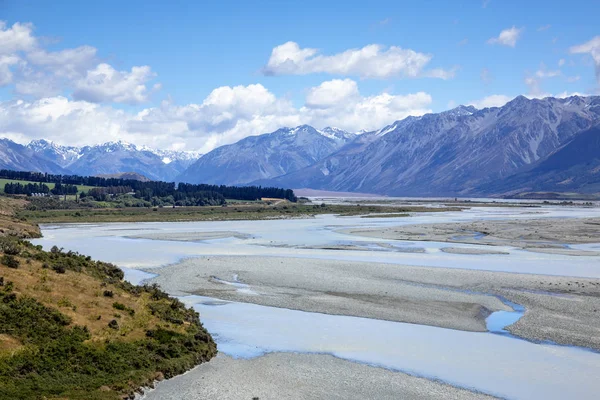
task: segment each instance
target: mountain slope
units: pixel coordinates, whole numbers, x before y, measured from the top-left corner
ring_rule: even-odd
[[[269,134],[247,137],[234,144],[220,147],[204,155],[188,169],[178,177],[178,181],[194,183],[227,184],[231,185],[248,183],[260,179],[266,179],[289,173],[308,166],[320,160],[354,139],[355,135],[335,128],[329,128],[319,131],[308,125],[304,125],[294,128],[283,128]]]
[[[38,155],[30,149],[7,139],[0,139],[0,169],[7,169],[23,171],[48,172],[48,173],[61,174],[68,172],[57,164]]]
[[[509,177],[502,181],[489,184],[480,188],[482,192],[501,195],[522,192],[536,192],[543,191],[589,193],[595,193],[600,192],[600,125],[580,134],[568,144],[546,158],[527,169]]]
[[[477,188],[487,183],[504,179],[522,168],[548,156],[600,119],[600,97],[573,97],[566,99],[549,98],[532,100],[519,96],[504,106],[478,110],[472,107],[461,107],[437,114],[428,114],[421,117],[410,117],[395,123],[379,131],[370,133],[309,167],[281,177],[256,183],[329,190],[377,193],[392,195],[432,196],[443,195],[467,195],[479,193]]]

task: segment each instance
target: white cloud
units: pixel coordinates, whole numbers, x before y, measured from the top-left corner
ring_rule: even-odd
[[[7,25],[4,21],[0,21],[0,55],[12,54],[17,52],[30,50],[35,47],[37,42],[33,34],[33,25],[17,23],[13,24],[12,27],[7,27]]]
[[[537,31],[545,31],[551,28],[551,26],[552,25],[549,24],[545,25],[538,27]]]
[[[351,94],[342,101],[327,108],[317,108],[305,106],[299,110],[301,121],[311,124],[321,128],[327,126],[334,126],[351,131],[366,130],[368,131],[378,129],[386,125],[411,115],[419,116],[433,111],[429,108],[432,102],[431,96],[423,91],[406,95],[393,95],[385,92],[378,95],[362,97],[357,94]],[[343,93],[347,93],[344,88]]]
[[[498,94],[494,94],[472,102],[468,104],[480,109],[491,107],[499,107],[504,105],[513,99],[513,97]]]
[[[84,74],[87,69],[92,67],[96,58],[97,49],[90,46],[83,46],[54,52],[49,52],[43,49],[37,49],[28,53],[27,56],[28,61],[37,66],[45,66],[51,68],[56,75],[71,79],[77,78]]]
[[[431,60],[433,55],[415,52],[417,51],[394,46],[387,48],[374,44],[368,45],[359,49],[351,49],[331,56],[320,55],[318,49],[302,48],[296,43],[290,41],[274,48],[267,64],[263,69],[264,75],[302,75],[314,73],[325,73],[337,75],[345,75],[358,76],[362,78],[380,78],[401,77],[414,78],[426,76],[448,79],[453,76],[453,72],[438,69],[429,71],[424,70]]]
[[[11,66],[17,64],[21,61],[18,57],[11,55],[0,55],[0,87],[5,86],[13,82],[13,74],[11,70]]]
[[[581,77],[578,75],[576,76],[571,76],[566,78],[567,82],[571,83],[579,81]]]
[[[306,99],[306,106],[310,108],[328,108],[339,104],[344,101],[356,98],[359,94],[358,88],[356,82],[350,79],[336,79],[330,81],[324,82],[320,85],[309,90]]]
[[[421,115],[430,111],[431,96],[424,92],[402,95],[383,93],[371,96],[362,96],[359,92],[356,82],[349,80],[332,80],[312,88],[307,92],[305,105],[298,108],[285,98],[279,98],[260,84],[231,87],[227,86],[214,89],[201,103],[178,106],[166,101],[156,107],[148,108],[136,113],[116,109],[110,106],[57,96],[31,101],[12,101],[0,103],[0,135],[24,142],[38,138],[46,138],[63,144],[84,145],[120,139],[138,144],[167,149],[183,149],[207,152],[218,146],[235,142],[245,137],[273,131],[283,126],[294,126],[308,124],[321,128],[330,125],[353,131],[362,129],[373,130],[409,115]]]
[[[486,42],[489,44],[496,44],[503,45],[511,47],[515,47],[518,40],[524,29],[519,29],[514,26],[504,30],[500,33],[498,37],[491,38]]]
[[[558,66],[560,67],[564,65],[566,61],[564,61],[566,60],[561,58],[558,62]]]
[[[134,104],[146,101],[152,90],[146,86],[147,82],[156,76],[145,66],[132,68],[130,73],[117,71],[111,66],[98,61],[96,48],[86,45],[74,48],[68,48],[57,51],[48,51],[34,35],[32,24],[15,23],[10,27],[4,22],[0,21],[0,86],[14,85],[13,90],[18,94],[36,98],[48,97],[74,90],[73,98],[101,102],[118,102]],[[160,86],[154,85],[155,90]]]
[[[587,42],[579,45],[574,46],[569,49],[572,54],[590,54],[595,64],[596,74],[596,78],[600,84],[600,36],[596,36]]]
[[[96,103],[103,102],[112,102],[132,104],[139,104],[147,101],[151,91],[146,87],[146,83],[151,79],[155,77],[149,66],[133,67],[130,72],[126,71],[118,71],[108,64],[102,63],[92,70],[88,70],[86,76],[75,83],[75,88],[72,95],[75,100],[83,100]]]

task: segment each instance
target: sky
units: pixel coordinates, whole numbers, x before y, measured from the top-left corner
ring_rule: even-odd
[[[23,143],[42,138],[64,145],[87,145],[120,140],[162,149],[206,152],[249,136],[308,123],[318,129],[331,126],[354,132],[375,130],[411,115],[439,112],[467,103],[479,108],[501,106],[519,94],[532,98],[600,95],[600,1],[507,0],[409,1],[238,1],[78,1],[0,0],[0,136]]]

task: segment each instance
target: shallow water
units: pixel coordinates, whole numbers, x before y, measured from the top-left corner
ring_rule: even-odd
[[[385,227],[406,224],[468,221],[485,219],[530,218],[534,217],[561,218],[600,216],[600,209],[560,208],[515,208],[507,209],[490,207],[457,212],[420,214],[409,218],[382,218],[366,219],[358,217],[336,217],[329,214],[312,219],[162,223],[67,224],[42,226],[45,236],[32,242],[49,247],[56,245],[130,268],[150,268],[174,263],[183,258],[204,255],[246,255],[315,258],[388,263],[406,265],[470,269],[600,278],[600,258],[589,256],[574,257],[566,255],[535,253],[502,246],[451,244],[458,248],[492,249],[509,253],[509,255],[491,255],[452,254],[441,252],[440,248],[449,247],[448,243],[397,241],[346,235],[335,231],[340,229],[358,227]],[[338,250],[299,248],[348,244],[355,242],[360,246],[376,246],[379,242],[405,251]],[[179,239],[183,233],[196,237],[198,233],[223,232],[239,232],[240,237],[206,240],[190,242],[168,240],[170,234]],[[135,239],[128,236],[148,233],[166,240]]]
[[[515,322],[524,311],[512,303],[515,312],[494,312],[487,320],[488,329],[497,334],[468,332],[364,318],[321,314],[189,296],[181,299],[200,311],[204,324],[215,338],[221,351],[235,357],[256,357],[268,352],[293,352],[326,353],[345,359],[441,380],[460,386],[511,398],[594,398],[600,389],[596,382],[600,369],[600,354],[575,348],[532,343],[506,335],[505,326]],[[42,226],[44,237],[33,241],[49,249],[53,244],[125,267],[126,279],[138,283],[153,276],[136,269],[158,267],[176,262],[182,258],[206,255],[250,255],[331,259],[442,267],[589,277],[600,277],[600,259],[596,257],[575,257],[560,255],[531,253],[507,247],[492,247],[509,255],[470,255],[445,253],[439,250],[448,243],[395,241],[350,236],[335,232],[336,228],[381,227],[405,224],[466,221],[478,219],[530,218],[534,217],[563,218],[600,215],[599,209],[549,208],[538,209],[518,208],[480,208],[462,212],[434,213],[408,218],[374,218],[320,216],[316,219],[170,223],[131,223]],[[216,232],[240,232],[237,237],[187,242],[180,240],[183,234]],[[299,246],[326,246],[354,243],[366,249],[354,250],[303,249]],[[219,281],[252,295],[260,295],[233,276]],[[424,249],[424,253],[386,251],[378,243],[409,249]],[[149,234],[164,240],[134,239],[127,236]],[[489,246],[452,244],[456,247],[485,249]],[[599,245],[579,245],[583,249],[597,249]],[[169,241],[169,235],[175,235],[178,241]]]
[[[469,332],[426,326],[354,317],[321,314],[241,303],[220,302],[216,307],[214,299],[197,296],[188,296],[180,299],[200,312],[205,327],[215,336],[220,351],[235,358],[254,358],[270,352],[290,352],[330,354],[340,358],[444,381],[455,385],[509,398],[579,399],[594,398],[598,390],[597,375],[600,370],[600,355],[576,348],[537,344],[500,335]],[[493,326],[502,326],[503,315],[489,324]]]

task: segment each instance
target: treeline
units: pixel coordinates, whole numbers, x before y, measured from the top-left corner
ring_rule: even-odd
[[[134,197],[148,201],[154,198],[165,198],[171,196],[176,200],[186,198],[219,200],[219,198],[251,201],[263,198],[281,198],[294,202],[298,200],[291,189],[255,186],[234,186],[201,184],[197,185],[182,183],[178,185],[172,182],[151,181],[145,182],[129,179],[111,178],[71,175],[57,175],[35,172],[0,170],[0,178],[31,181],[42,183],[53,183],[57,185],[81,185],[105,188],[113,188],[117,187],[130,189],[130,192],[135,192]],[[114,195],[115,193],[104,192],[106,193],[92,193],[93,196]]]
[[[49,186],[43,183],[29,183],[25,184],[17,183],[6,183],[4,187],[4,194],[24,194],[30,196],[33,194],[49,194],[58,195],[77,194],[78,190],[76,185],[63,185],[58,182],[52,190]]]

